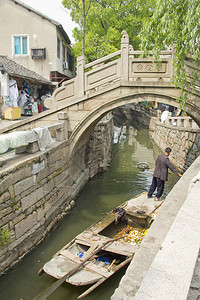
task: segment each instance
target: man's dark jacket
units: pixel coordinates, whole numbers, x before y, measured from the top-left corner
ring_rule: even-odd
[[[169,161],[169,159],[167,155],[166,154],[162,154],[157,157],[155,170],[153,176],[154,177],[160,178],[161,180],[166,181],[168,180],[168,167],[173,173],[178,174],[174,167],[173,167]]]

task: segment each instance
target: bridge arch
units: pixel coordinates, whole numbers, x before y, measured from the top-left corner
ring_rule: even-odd
[[[136,93],[134,92],[127,95],[122,96],[120,95],[111,100],[107,102],[102,103],[89,113],[80,121],[74,129],[70,137],[70,151],[71,155],[76,152],[79,148],[87,142],[92,131],[96,125],[106,114],[110,112],[114,109],[128,104],[137,103],[145,101],[149,102],[150,101],[154,101],[171,105],[178,108],[180,104],[176,100],[176,96],[171,96],[154,92],[142,92]],[[188,105],[188,114],[192,115],[196,111],[192,105]]]
[[[171,80],[173,77],[173,72],[174,50],[161,51],[160,55],[159,62],[155,63],[152,58],[153,53],[149,51],[150,57],[143,57],[144,53],[141,51],[135,51],[129,43],[129,38],[127,33],[123,30],[121,42],[121,50],[108,55],[93,62],[86,64],[84,55],[77,59],[77,77],[65,82],[53,93],[53,97],[45,102],[45,107],[52,108],[62,109],[69,112],[68,119],[69,127],[72,134],[72,150],[77,142],[78,132],[81,133],[80,125],[84,127],[82,129],[83,133],[87,127],[92,129],[92,124],[96,124],[96,120],[100,120],[100,115],[103,116],[105,110],[107,112],[113,108],[126,104],[138,101],[153,101],[147,99],[151,98],[155,101],[164,103],[179,107],[177,100],[180,96],[180,89],[174,86]],[[200,127],[200,98],[199,87],[196,85],[196,90],[188,95],[186,111]],[[193,73],[195,69],[191,58],[186,58],[185,64],[189,83],[192,79]],[[82,117],[79,117],[80,112],[72,107],[75,105],[80,105],[82,112]],[[74,114],[77,114],[76,122],[74,122]],[[106,106],[105,102],[109,103]]]

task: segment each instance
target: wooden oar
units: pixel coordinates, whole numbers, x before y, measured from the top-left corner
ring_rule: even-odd
[[[123,237],[119,237],[119,238],[107,240],[106,242],[102,243],[102,245],[97,245],[97,248],[89,255],[90,256],[86,255],[85,259],[81,260],[83,261],[75,267],[61,278],[59,279],[46,289],[38,295],[32,299],[35,300],[44,300],[51,294],[65,281],[70,277],[87,261],[94,255],[111,242],[115,241]]]
[[[107,277],[104,277],[102,278],[89,288],[76,299],[80,299],[86,296],[87,295],[100,285],[105,281],[107,280]]]
[[[157,206],[155,206],[157,207],[153,209],[149,214],[149,216],[153,213],[161,206],[164,201],[160,201],[162,202]]]
[[[80,299],[84,297],[94,290],[96,288],[106,280],[109,278],[107,277],[103,277],[105,278],[102,278],[89,288],[76,299]],[[132,258],[132,256],[130,257],[123,262],[118,266],[115,268],[115,272],[116,272],[129,262],[130,262],[130,261]]]

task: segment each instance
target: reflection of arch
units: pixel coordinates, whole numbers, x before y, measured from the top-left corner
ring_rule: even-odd
[[[115,108],[128,104],[137,102],[150,101],[155,101],[167,104],[174,106],[178,108],[180,104],[177,102],[175,97],[167,95],[162,95],[158,93],[154,92],[142,92],[140,93],[135,93],[124,96],[120,96],[114,99],[104,103],[99,106],[92,111],[82,120],[80,122],[73,131],[70,137],[70,153],[74,152],[79,148],[86,142],[95,126],[106,114]],[[195,114],[198,114],[198,108],[193,106],[188,103],[187,113],[195,120]]]

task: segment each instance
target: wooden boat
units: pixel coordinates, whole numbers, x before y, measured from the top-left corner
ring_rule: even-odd
[[[130,262],[135,252],[139,249],[142,239],[155,217],[156,213],[156,209],[160,206],[162,202],[155,202],[154,199],[147,199],[147,194],[142,194],[124,203],[109,213],[104,217],[78,235],[70,242],[54,255],[52,259],[43,266],[42,271],[58,279],[63,279],[68,283],[78,286],[85,285],[93,285],[87,290],[77,298],[83,297],[93,290],[120,269]]]

